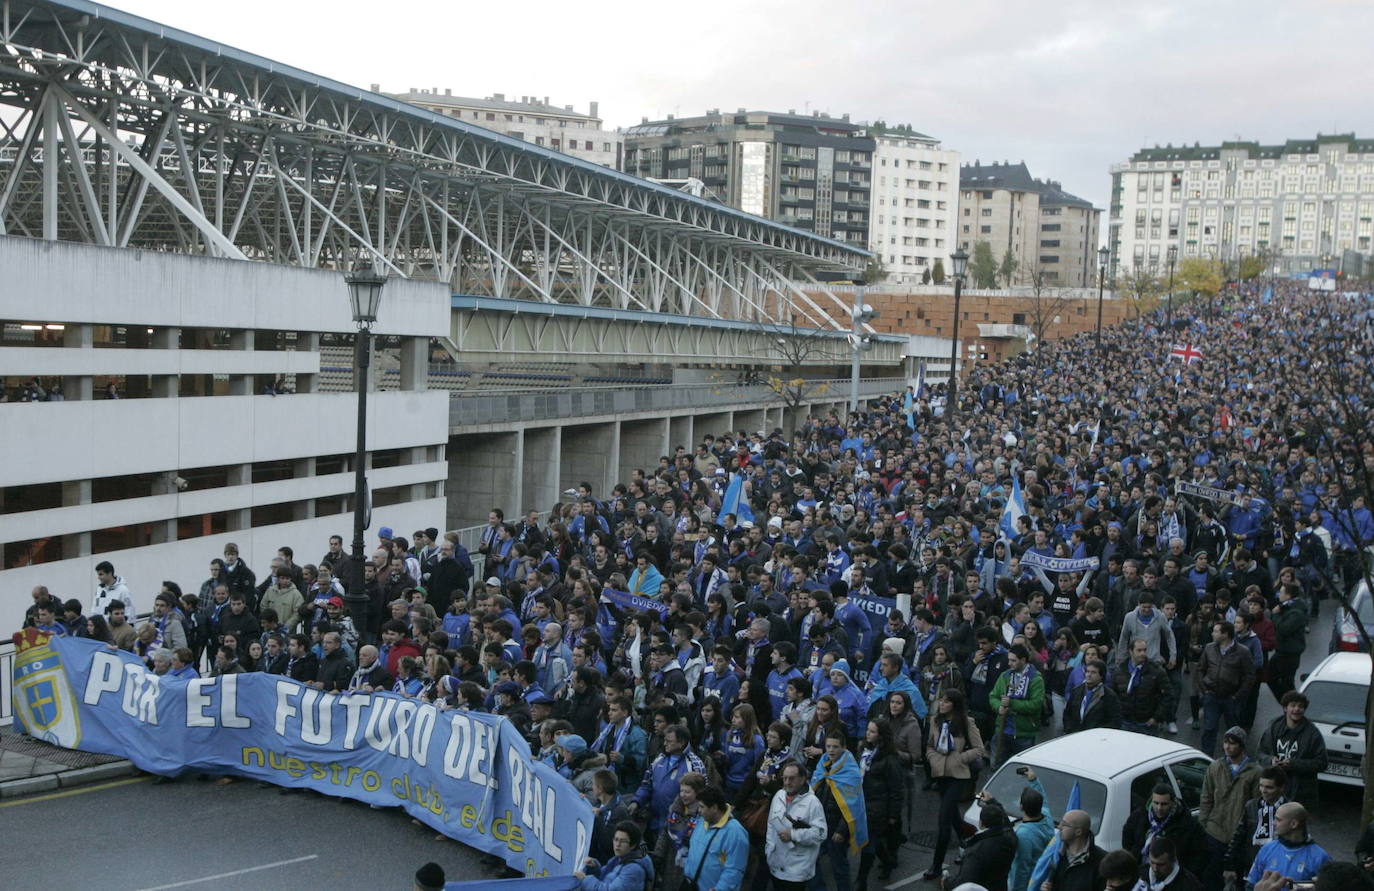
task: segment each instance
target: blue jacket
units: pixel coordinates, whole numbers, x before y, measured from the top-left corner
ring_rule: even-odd
[[[927,717],[928,708],[923,697],[913,681],[905,674],[900,674],[894,679],[890,681],[879,673],[874,676],[871,688],[868,693],[868,704],[870,708],[880,700],[885,700],[891,693],[899,691],[906,692],[910,698],[913,711],[921,718]]]
[[[732,729],[726,735],[724,750],[727,766],[724,781],[728,788],[737,788],[743,784],[760,760],[765,750],[765,745],[762,736],[755,734],[751,740],[745,740],[742,733]]]
[[[707,772],[705,764],[696,753],[689,749],[684,753],[676,755],[660,754],[645,771],[640,785],[635,794],[635,799],[641,810],[648,808],[650,812],[650,829],[656,832],[663,826],[670,806],[679,793],[680,778],[687,772],[696,772],[706,776]]]
[[[872,626],[866,613],[851,601],[836,607],[835,618],[844,629],[847,636],[847,657],[857,651],[867,656],[872,636]]]
[[[713,667],[707,667],[703,673],[703,683],[706,695],[714,695],[720,699],[722,715],[729,715],[738,696],[741,684],[737,674],[732,670],[728,670],[721,676],[716,675]]]
[[[697,887],[717,891],[739,891],[743,882],[744,872],[749,859],[750,845],[748,833],[734,817],[729,807],[718,823],[708,825],[704,817],[698,815],[694,820],[683,871],[686,878],[696,877]]]
[[[860,688],[852,680],[841,688],[833,688],[830,692],[839,703],[839,717],[851,739],[862,739],[867,724],[868,701]]]
[[[625,858],[614,857],[604,865],[588,869],[579,887],[583,891],[648,891],[653,888],[654,872],[651,858],[642,850],[635,850]]]
[[[1026,889],[1031,879],[1037,862],[1056,833],[1055,824],[1049,809],[1046,805],[1042,810],[1042,819],[1034,822],[1021,821],[1015,825],[1016,852],[1008,882],[1008,889]],[[1027,784],[1044,795],[1044,790],[1038,779]]]
[[[804,677],[800,671],[793,667],[785,674],[781,675],[775,670],[769,672],[766,681],[766,685],[770,702],[772,707],[772,715],[777,716],[786,705],[786,686],[791,679]],[[728,710],[723,713],[728,714]]]

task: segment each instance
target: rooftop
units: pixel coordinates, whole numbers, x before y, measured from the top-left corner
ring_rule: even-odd
[[[499,93],[483,98],[455,96],[447,89],[441,94],[437,87],[429,90],[412,88],[402,93],[385,93],[381,94],[401,101],[439,106],[475,108],[580,119],[588,121],[601,121],[600,117],[596,115],[596,102],[591,103],[592,114],[586,114],[575,111],[572,105],[557,106],[550,103],[549,97],[521,96],[518,102],[513,96],[508,99],[505,94]],[[382,93],[378,84],[371,84],[372,92]]]
[[[960,165],[960,188],[965,189],[1002,189],[1021,192],[1034,192],[1040,195],[1042,206],[1072,206],[1093,209],[1091,202],[1066,192],[1058,181],[1036,179],[1030,173],[1025,163],[995,162],[986,165],[976,161],[971,164]]]
[[[723,113],[718,109],[710,109],[703,115],[679,118],[671,115],[662,120],[652,121],[644,117],[640,124],[625,129],[625,136],[659,136],[674,132],[684,132],[723,127],[743,126],[749,124],[765,124],[787,128],[847,134],[858,137],[866,135],[864,126],[851,122],[847,113],[838,118],[816,111],[807,116],[790,109],[787,113],[740,108],[734,113]]]
[[[1340,134],[1319,134],[1313,139],[1292,139],[1280,144],[1264,145],[1256,141],[1239,140],[1222,142],[1218,145],[1203,146],[1199,141],[1191,145],[1182,144],[1176,147],[1170,144],[1141,149],[1131,156],[1131,162],[1219,160],[1223,152],[1242,152],[1246,158],[1261,159],[1277,159],[1287,155],[1317,153],[1323,145],[1348,145],[1348,151],[1356,153],[1374,153],[1374,139],[1360,138],[1353,133]]]
[[[1021,761],[1032,764],[1052,765],[1075,775],[1109,778],[1124,772],[1139,764],[1159,758],[1182,753],[1196,753],[1200,758],[1203,754],[1187,744],[1170,738],[1151,737],[1120,730],[1096,729],[1059,737],[1040,744],[1016,757]],[[1364,656],[1367,675],[1368,657]]]

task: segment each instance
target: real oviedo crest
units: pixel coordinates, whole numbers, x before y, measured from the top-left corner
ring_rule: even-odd
[[[58,652],[51,645],[50,636],[31,627],[15,635],[16,647],[13,694],[15,716],[28,734],[36,738],[67,748],[76,748],[81,740],[79,713],[76,699],[71,689]]]

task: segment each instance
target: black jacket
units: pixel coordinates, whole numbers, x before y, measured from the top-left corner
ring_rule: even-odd
[[[456,558],[439,559],[430,572],[427,590],[427,602],[441,615],[449,610],[453,592],[458,591],[466,592],[469,579],[466,570]]]
[[[1203,828],[1187,807],[1178,802],[1174,811],[1159,832],[1159,836],[1173,839],[1177,847],[1179,860],[1183,867],[1197,876],[1206,871],[1209,851]],[[1140,858],[1150,830],[1150,824],[1146,809],[1151,806],[1147,804],[1131,813],[1123,828],[1122,837],[1122,848]]]
[[[1074,690],[1064,708],[1063,717],[1063,725],[1065,733],[1071,733],[1083,730],[1100,728],[1119,729],[1121,717],[1121,707],[1116,695],[1104,682],[1098,688],[1087,710],[1080,716],[1082,703],[1087,691],[1086,685],[1081,684]]]
[[[896,753],[890,751],[882,755],[875,755],[863,779],[866,814],[870,832],[880,835],[893,823],[900,824],[905,783],[905,772]]]
[[[1167,721],[1167,707],[1170,697],[1171,683],[1163,667],[1148,659],[1144,664],[1134,688],[1128,695],[1127,689],[1130,684],[1130,660],[1114,673],[1113,684],[1120,708],[1120,719],[1135,723],[1146,723],[1152,718],[1161,723]]]
[[[306,683],[315,681],[318,673],[318,660],[313,652],[309,652],[304,656],[297,659],[293,663],[289,659],[285,674],[293,679]]]
[[[1008,824],[979,831],[965,842],[963,858],[957,873],[946,879],[945,887],[956,888],[962,884],[969,882],[981,885],[990,891],[1008,891],[1008,877],[1017,851],[1017,840],[1012,826]]]
[[[1300,802],[1310,809],[1318,803],[1318,774],[1328,767],[1327,751],[1322,734],[1311,721],[1305,719],[1295,728],[1288,729],[1285,716],[1280,715],[1266,728],[1261,737],[1258,751],[1260,763],[1268,768],[1277,759],[1287,758],[1290,763],[1284,768],[1287,775],[1285,795],[1290,801]]]
[[[341,648],[330,652],[326,652],[324,659],[318,661],[318,667],[316,676],[314,680],[323,684],[324,691],[342,691],[347,689],[354,670],[353,664],[349,661],[345,652]]]
[[[1259,848],[1254,842],[1254,836],[1257,829],[1260,799],[1252,798],[1244,803],[1241,813],[1241,819],[1234,831],[1223,858],[1222,869],[1226,871],[1232,871],[1242,876],[1248,874]],[[1275,806],[1275,811],[1281,804],[1289,802],[1289,798],[1281,796]],[[1357,857],[1360,852],[1357,846]]]
[[[1100,875],[1100,864],[1106,855],[1106,851],[1093,843],[1085,853],[1078,858],[1071,859],[1066,856],[1061,855],[1055,868],[1049,875],[1054,891],[1103,891],[1106,882]]]
[[[1167,886],[1167,891],[1204,891],[1202,883],[1195,874],[1185,868],[1181,868],[1178,874]],[[1139,879],[1147,884],[1138,887],[1147,887],[1150,879],[1150,868],[1148,863],[1140,868]]]
[[[288,655],[283,650],[273,659],[268,653],[264,652],[262,658],[259,663],[257,670],[266,674],[281,675],[285,673],[288,660]]]
[[[575,693],[566,701],[566,711],[559,716],[573,724],[573,732],[590,742],[598,736],[601,713],[605,704],[605,697],[599,690],[589,687],[584,695]]]

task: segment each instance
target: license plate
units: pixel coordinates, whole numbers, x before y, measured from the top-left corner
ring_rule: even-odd
[[[1329,764],[1326,773],[1336,776],[1340,776],[1356,778],[1362,777],[1362,772],[1359,765],[1336,764]]]

